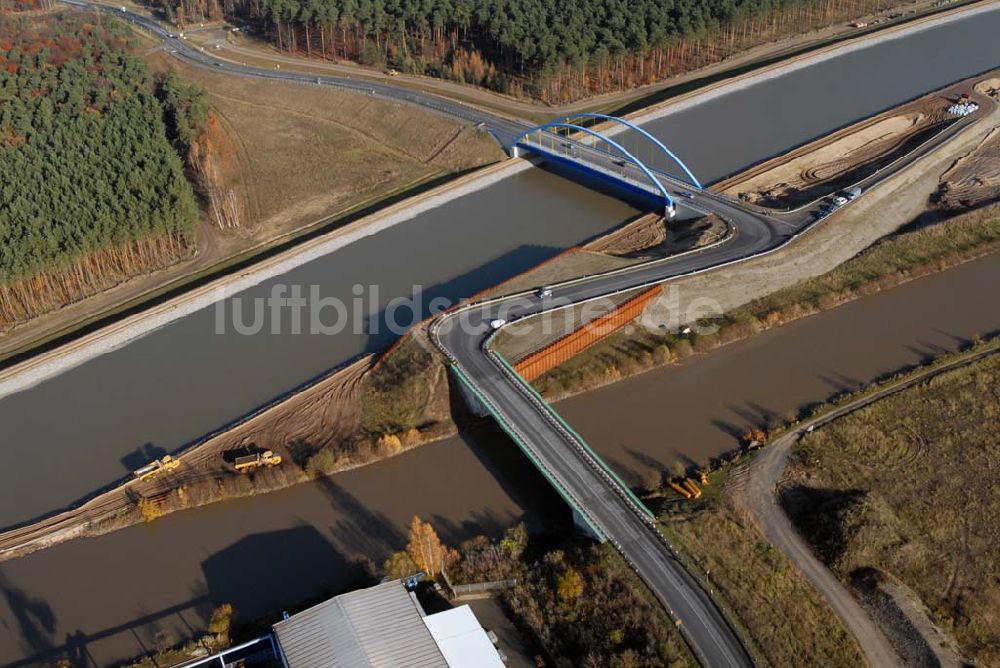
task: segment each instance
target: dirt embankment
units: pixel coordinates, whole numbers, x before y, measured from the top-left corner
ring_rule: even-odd
[[[620,257],[646,259],[664,257],[711,244],[723,238],[727,232],[727,226],[719,217],[713,214],[689,220],[668,222],[661,215],[653,213],[642,216],[612,232],[583,246],[583,249]]]
[[[953,85],[905,105],[864,120],[724,181],[713,187],[748,202],[779,209],[796,208],[842,189],[867,177],[915,148],[958,119],[946,110],[972,90],[976,81],[970,80]],[[988,101],[981,83],[972,99],[982,103]]]
[[[0,559],[87,534],[100,532],[143,519],[142,504],[150,517],[174,509],[291,484],[313,474],[331,472],[382,458],[452,431],[446,373],[436,353],[419,332],[373,370],[365,373],[367,362],[361,362],[306,389],[183,455],[181,469],[150,482],[133,482],[123,488],[101,496],[79,509],[0,536]],[[926,201],[925,185],[935,183],[950,155],[982,137],[972,130],[957,136],[941,154],[907,170],[851,208],[828,219],[792,248],[741,265],[679,280],[687,297],[714,296],[726,310],[837,264],[920,213]],[[564,260],[585,254],[616,266],[631,260],[591,250],[565,254],[538,269],[544,276],[529,272],[503,285],[499,292],[508,293],[543,284],[567,270]],[[234,473],[221,455],[240,448],[271,449],[286,457],[286,464],[248,476]],[[659,233],[635,232],[638,223],[610,246],[631,253],[648,252],[640,246],[658,241]],[[690,234],[695,243],[706,240],[705,233]],[[873,218],[872,207],[883,213]],[[675,308],[673,302],[659,308]]]
[[[936,195],[937,204],[946,209],[953,210],[983,205],[1000,200],[1000,126],[997,126],[970,152],[956,161],[952,168],[942,175],[939,189]],[[1000,102],[1000,77],[992,77],[981,82],[975,87],[978,93]]]

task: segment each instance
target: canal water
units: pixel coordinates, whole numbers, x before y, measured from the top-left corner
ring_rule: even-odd
[[[404,547],[408,522],[415,514],[431,521],[451,546],[479,533],[496,535],[512,523],[525,520],[533,531],[570,524],[569,510],[505,435],[486,422],[469,433],[420,448],[381,463],[270,494],[178,513],[157,521],[95,538],[75,541],[0,565],[0,666],[30,665],[68,647],[102,665],[185,637],[203,626],[211,607],[230,601],[244,620],[272,613],[277,619],[283,607],[362,582],[365,559],[380,564],[389,552]],[[1000,312],[995,307],[995,286],[1000,284],[1000,258],[992,256],[784,326],[747,340],[563,402],[556,406],[600,454],[624,475],[640,477],[648,467],[718,455],[736,446],[735,434],[772,412],[779,415],[937,353],[956,350],[970,335],[1000,330]]]
[[[238,333],[231,317],[223,334],[218,334],[215,308],[208,308],[29,389],[0,400],[3,457],[19,466],[0,468],[0,528],[20,523],[61,508],[124,476],[141,465],[235,419],[267,401],[364,352],[381,349],[394,339],[378,315],[336,335],[291,334],[291,318],[283,318],[274,332],[266,309],[263,331],[249,336]],[[422,286],[424,310],[434,296],[457,301],[616,225],[636,212],[626,204],[539,169],[523,172],[328,255],[241,295],[245,324],[252,321],[252,301],[270,296],[275,285],[298,286],[304,296],[316,285],[322,296],[352,304],[357,284],[367,300],[377,285],[376,312],[395,297],[413,297],[415,285]],[[1000,10],[881,44],[735,92],[647,125],[690,162],[705,181],[733,171],[821,133],[954,80],[1000,64],[995,37],[1000,31]],[[308,331],[310,312],[302,311],[303,331]]]
[[[1000,50],[997,46],[997,35],[1000,30],[1000,12],[996,10],[854,51],[777,77],[771,78],[704,103],[643,123],[643,127],[666,143],[687,164],[701,181],[709,183],[822,136],[831,131],[967,77],[1000,66]]]

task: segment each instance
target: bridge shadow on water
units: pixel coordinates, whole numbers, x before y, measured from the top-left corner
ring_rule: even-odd
[[[400,298],[405,301],[395,312],[385,307],[375,315],[367,318],[364,330],[367,337],[365,353],[375,353],[383,351],[398,339],[402,333],[401,328],[407,329],[440,312],[441,308],[432,309],[436,302],[451,305],[470,298],[536,266],[562,252],[562,248],[550,246],[522,245],[452,279],[430,286],[423,286],[418,295],[413,292]]]
[[[520,517],[512,519],[498,516],[490,511],[473,510],[459,525],[449,518],[436,515],[431,519],[444,541],[458,545],[461,541],[481,534],[490,537],[498,537],[515,522],[524,522],[531,534],[558,533],[572,526],[572,511],[542,474],[514,441],[504,432],[493,418],[477,416],[470,410],[463,397],[464,389],[454,375],[449,373],[450,410],[461,439],[481,464],[520,510]]]

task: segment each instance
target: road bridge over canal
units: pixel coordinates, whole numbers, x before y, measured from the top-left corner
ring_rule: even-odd
[[[529,153],[582,170],[625,189],[651,198],[663,207],[667,216],[672,217],[676,211],[677,198],[690,199],[694,191],[701,191],[703,186],[683,161],[660,140],[642,128],[625,119],[598,113],[579,113],[562,117],[526,131],[514,138],[511,147],[511,154],[516,157]]]
[[[457,379],[483,411],[493,416],[573,509],[579,523],[598,539],[612,542],[680,625],[680,630],[704,666],[750,666],[753,662],[733,627],[665,541],[653,516],[612,471],[492,346],[497,319],[508,323],[544,312],[657,285],[676,277],[693,274],[770,253],[788,244],[818,220],[819,201],[789,212],[762,212],[722,194],[703,189],[685,167],[679,167],[687,181],[651,166],[621,156],[608,136],[560,119],[519,136],[513,145],[515,151],[529,151],[616,179],[626,187],[633,186],[668,207],[681,205],[697,212],[716,215],[735,226],[737,233],[725,242],[704,249],[559,284],[537,294],[529,292],[485,300],[442,315],[430,326],[432,338],[449,360]],[[867,192],[936,149],[974,122],[966,117],[856,185]],[[611,149],[596,145],[604,141]]]

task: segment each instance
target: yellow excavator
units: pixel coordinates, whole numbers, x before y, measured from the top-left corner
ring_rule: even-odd
[[[134,476],[141,481],[151,480],[162,471],[173,471],[181,466],[181,461],[169,455],[165,455],[160,459],[156,459],[144,466],[134,471]]]

